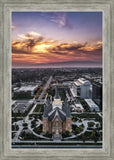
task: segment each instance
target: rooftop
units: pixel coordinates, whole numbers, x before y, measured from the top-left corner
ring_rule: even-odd
[[[83,110],[84,109],[82,105],[80,104],[82,103],[75,103],[76,108],[79,109]]]
[[[87,85],[91,85],[90,81],[87,80],[83,78],[80,78],[74,82],[76,86]]]
[[[86,103],[88,104],[90,108],[99,108],[98,105],[96,105],[92,99],[85,99]]]
[[[16,102],[17,101],[12,100],[12,104],[13,106]]]
[[[51,111],[48,115],[50,117],[48,117],[50,121],[53,121],[56,116],[59,116],[60,120],[63,121],[66,119],[66,115],[60,108],[56,107],[55,109]]]
[[[29,86],[23,86],[18,89],[17,92],[24,91],[24,92],[31,91],[35,90],[38,86],[39,85],[33,85],[35,86],[31,85],[27,85]]]

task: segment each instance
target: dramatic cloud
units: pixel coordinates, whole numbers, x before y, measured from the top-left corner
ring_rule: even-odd
[[[27,53],[27,54],[32,52],[32,48],[43,41],[44,39],[45,38],[38,33],[34,32],[30,32],[26,35],[23,34],[19,35],[18,35],[21,39],[17,41],[13,41],[12,44],[12,52],[15,53]]]
[[[102,48],[102,42],[100,41],[99,40],[96,44],[90,45],[89,44],[81,48],[79,49],[81,50],[90,52],[88,51],[91,51],[98,50]]]
[[[20,39],[20,40],[12,42],[12,58],[13,62],[20,63],[34,64],[49,63],[61,62],[72,61],[92,61],[97,62],[102,60],[102,43],[103,42],[99,41],[93,44],[87,43],[88,42],[83,43],[73,42],[59,43],[58,41],[54,40],[47,39],[40,34],[32,31],[25,35],[26,34],[23,34],[19,35]]]
[[[41,34],[40,34],[36,32],[30,31],[32,32],[30,32],[26,35],[23,34],[19,35],[18,36],[23,39],[34,39],[36,37],[42,37]]]

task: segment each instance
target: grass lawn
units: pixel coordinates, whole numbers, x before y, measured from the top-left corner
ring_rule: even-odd
[[[34,110],[34,112],[44,112],[44,105],[42,104],[38,104]]]

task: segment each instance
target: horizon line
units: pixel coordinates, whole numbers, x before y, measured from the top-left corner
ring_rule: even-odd
[[[75,68],[101,68],[102,69],[104,67],[100,66],[90,66],[92,67],[87,66],[83,66],[79,67],[81,66],[77,67],[66,67],[68,66],[64,67],[59,67],[55,66],[57,67],[12,67],[12,69],[56,69],[60,68],[58,69],[66,68],[70,68],[68,69]]]

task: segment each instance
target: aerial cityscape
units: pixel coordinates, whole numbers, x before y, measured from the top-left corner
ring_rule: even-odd
[[[102,12],[13,12],[12,15],[12,107],[12,148],[102,148],[102,120],[103,116],[102,112],[103,108],[102,101],[102,87],[103,83],[102,74]]]

